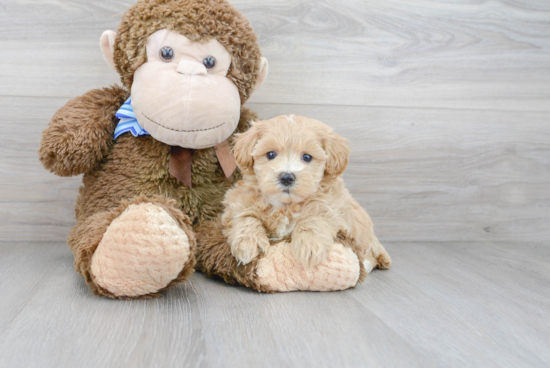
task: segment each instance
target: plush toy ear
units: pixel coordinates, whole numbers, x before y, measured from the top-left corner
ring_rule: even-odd
[[[254,90],[257,90],[262,86],[266,79],[268,74],[268,68],[269,70],[267,58],[263,57],[261,59],[260,70]]]
[[[233,152],[234,152],[236,162],[240,169],[244,172],[253,172],[254,160],[252,153],[257,143],[261,136],[260,131],[256,122],[249,130],[243,133],[236,135],[236,138],[234,142]]]
[[[325,169],[325,174],[332,176],[340,176],[345,170],[349,162],[350,150],[349,146],[346,144],[347,140],[333,132],[330,132],[328,138],[325,142],[325,150],[328,156]]]
[[[100,47],[102,51],[105,60],[111,67],[116,68],[114,58],[114,48],[116,36],[116,32],[108,30],[101,35],[100,40]]]

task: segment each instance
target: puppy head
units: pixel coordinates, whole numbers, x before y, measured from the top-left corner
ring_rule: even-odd
[[[289,203],[299,203],[316,192],[323,180],[329,180],[341,175],[347,166],[350,152],[345,139],[334,133],[330,127],[316,120],[298,116],[280,116],[270,120],[257,122],[245,133],[238,135],[234,147],[236,162],[244,175],[256,175],[260,189],[272,202]]]

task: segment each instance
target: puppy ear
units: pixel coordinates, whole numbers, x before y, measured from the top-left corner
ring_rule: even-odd
[[[253,150],[261,136],[260,131],[257,125],[259,123],[254,123],[252,127],[247,131],[243,133],[236,135],[236,138],[234,142],[233,152],[234,152],[236,162],[239,167],[243,172],[247,171],[249,172],[253,170],[254,162],[252,154]]]
[[[325,174],[332,176],[340,176],[345,170],[349,162],[350,150],[349,146],[346,144],[347,140],[333,132],[328,134],[328,138],[325,142],[325,150],[328,156],[325,169]]]

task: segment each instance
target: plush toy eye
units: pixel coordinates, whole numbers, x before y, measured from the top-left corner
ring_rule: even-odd
[[[302,161],[308,162],[308,163],[312,161],[312,159],[313,159],[311,155],[307,154],[304,154],[302,158],[304,160]]]
[[[163,61],[168,62],[170,62],[174,57],[174,51],[171,47],[165,46],[167,47],[163,47],[160,51],[160,57]]]
[[[266,155],[268,159],[268,160],[272,160],[276,158],[277,156],[277,154],[275,152],[271,151],[266,154]]]
[[[203,63],[207,70],[208,69],[212,69],[215,67],[216,61],[214,57],[213,56],[209,56],[203,59]]]

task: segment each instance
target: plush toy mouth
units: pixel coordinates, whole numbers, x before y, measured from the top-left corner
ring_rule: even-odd
[[[168,127],[156,122],[147,116],[143,113],[142,112],[143,117],[144,117],[148,120],[156,125],[161,127],[165,129],[171,130],[177,132],[194,133],[198,132],[214,130],[219,128],[225,125],[227,123],[223,123],[217,126],[209,128],[202,129],[188,130],[179,130]]]

